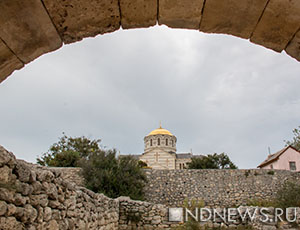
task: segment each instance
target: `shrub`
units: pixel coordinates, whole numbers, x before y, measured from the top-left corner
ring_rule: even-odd
[[[193,157],[191,158],[191,162],[187,163],[189,169],[237,169],[237,167],[230,159],[227,154],[223,153],[219,154],[215,153],[214,154],[210,154],[206,156],[197,157]]]
[[[138,161],[131,156],[122,156],[116,159],[116,150],[101,150],[93,154],[92,153],[88,159],[83,159],[81,163],[83,177],[84,177],[87,188],[95,192],[102,193],[112,198],[115,198],[121,196],[128,196],[132,199],[143,200],[144,196],[143,189],[146,181],[146,177],[143,171],[139,165],[138,166]]]
[[[63,136],[59,138],[59,141],[50,146],[49,150],[45,153],[42,154],[41,158],[37,158],[37,163],[44,166],[61,167],[78,167],[80,159],[89,157],[89,155],[100,150],[99,144],[101,140],[91,140],[83,136],[81,137],[68,137],[63,132]]]
[[[273,200],[256,199],[251,199],[253,200],[249,200],[247,203],[247,206],[264,207],[276,207],[276,202]]]
[[[294,207],[300,207],[300,185],[293,182],[287,181],[284,184],[284,185],[277,193],[276,197],[277,207],[283,208]]]

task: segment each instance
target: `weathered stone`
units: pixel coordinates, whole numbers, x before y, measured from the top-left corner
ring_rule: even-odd
[[[290,42],[286,48],[285,50],[287,54],[288,54],[293,57],[299,61],[300,61],[300,30],[299,30],[294,37]]]
[[[17,181],[16,184],[16,191],[20,193],[24,196],[26,196],[31,195],[33,191],[33,187],[26,183],[24,183]]]
[[[13,191],[6,188],[1,188],[0,186],[0,200],[6,201],[6,202],[10,203],[14,201],[14,193]]]
[[[18,57],[23,63],[27,63],[33,60],[43,54],[57,49],[61,47],[62,43],[60,38],[47,13],[40,0],[29,0],[25,1],[19,0],[11,0],[9,1],[0,1],[0,7],[1,11],[0,18],[0,23],[1,27],[0,34],[1,38]]]
[[[16,210],[15,217],[19,220],[23,217],[24,213],[24,208],[22,207],[16,207]]]
[[[24,215],[22,217],[22,222],[25,223],[33,223],[37,217],[38,213],[36,209],[34,209],[31,205],[27,204],[26,203],[24,210]]]
[[[59,228],[58,224],[56,220],[53,220],[49,221],[49,222],[46,227],[47,230],[55,230],[59,229]]]
[[[40,206],[45,207],[48,205],[48,196],[45,194],[41,194],[39,195],[31,195],[30,198],[30,202],[32,206],[36,207]]]
[[[3,218],[4,217],[0,218],[0,223],[1,229],[6,230],[25,230],[25,228],[21,223],[17,221],[15,217],[11,217]]]
[[[31,172],[28,166],[23,163],[20,162],[20,163],[16,165],[15,172],[15,173],[20,181],[23,182],[29,182],[30,178]]]
[[[56,188],[55,184],[46,182],[43,182],[42,184],[43,188],[46,192],[49,198],[55,200],[58,198],[57,188]]]
[[[166,25],[173,28],[199,29],[200,25],[202,9],[204,0],[191,0],[187,1],[183,0],[159,0],[159,12],[158,21],[159,25],[165,24]]]
[[[7,210],[7,203],[3,201],[0,201],[0,216],[5,215],[5,214]]]
[[[45,208],[44,209],[44,214],[43,218],[45,221],[49,221],[50,220],[52,216],[52,212],[51,208],[47,207]]]
[[[36,195],[42,193],[42,184],[38,181],[36,181],[32,183],[33,193],[34,194]]]
[[[262,17],[257,26],[250,40],[254,43],[262,45],[266,47],[274,50],[280,52],[285,49],[289,42],[293,37],[300,27],[300,0],[271,0],[267,6]]]
[[[47,170],[41,170],[37,175],[37,179],[41,182],[51,182],[54,178],[54,174],[51,172]]]
[[[121,14],[122,15],[121,19],[122,29],[137,28],[153,26],[156,24],[157,16],[157,0],[120,0],[120,4]]]
[[[14,167],[16,163],[16,159],[14,155],[13,154],[9,152],[0,145],[0,167],[4,166],[6,164],[12,168]]]
[[[11,216],[15,214],[16,212],[16,206],[12,204],[8,204],[7,209],[7,214],[5,215],[10,216]]]
[[[0,83],[4,80],[15,70],[21,69],[24,65],[10,49],[5,45],[1,39],[0,40]]]
[[[11,174],[11,170],[12,171],[8,166],[3,166],[5,167],[1,167],[0,170],[0,183],[4,183],[6,184],[10,182],[12,172]]]
[[[265,7],[268,1],[269,0],[221,0],[223,1],[215,0],[207,0],[205,4],[203,15],[200,28],[201,31],[209,33],[221,33],[230,34],[244,38],[249,38],[254,30]]]
[[[92,0],[88,1],[84,0],[71,0],[67,1],[55,0],[43,0],[44,3],[60,35],[63,39],[64,43],[70,43],[81,40],[86,37],[96,36],[96,35],[105,33],[112,32],[120,28],[120,14],[119,9],[118,0],[112,0],[108,1],[104,0]]]
[[[14,195],[14,199],[13,203],[17,206],[24,206],[26,204],[27,200],[26,198],[28,197],[23,197],[21,194],[17,193],[15,194]]]
[[[32,183],[36,181],[36,173],[33,171],[31,171],[29,182]]]

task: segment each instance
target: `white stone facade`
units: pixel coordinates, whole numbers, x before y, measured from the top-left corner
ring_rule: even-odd
[[[154,130],[148,135],[144,139],[144,153],[138,158],[147,164],[147,166],[153,169],[183,169],[187,167],[187,163],[191,161],[192,153],[184,154],[176,154],[176,148],[177,138],[171,133],[167,130],[161,127]]]

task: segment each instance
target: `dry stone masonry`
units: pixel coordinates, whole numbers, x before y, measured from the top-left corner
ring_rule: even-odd
[[[32,167],[24,162],[16,160],[13,154],[0,147],[0,230],[38,230],[79,229],[103,229],[111,230],[118,229],[119,213],[119,201],[108,198],[102,194],[96,194],[82,187],[78,187],[68,181],[61,178],[59,170],[46,169],[41,167]]]
[[[83,38],[90,37],[115,31],[121,27],[125,29],[134,28],[144,28],[158,24],[164,24],[172,28],[194,29],[209,33],[225,33],[248,39],[253,42],[279,52],[285,50],[287,54],[300,61],[300,0],[191,0],[187,1],[181,0],[91,0],[70,0],[66,1],[56,0],[11,0],[9,1],[0,1],[0,82],[7,78],[13,71],[21,68],[41,55],[55,50],[61,47],[63,43],[70,43],[82,40]]]
[[[300,173],[282,170],[264,170],[260,169],[246,170],[208,170],[146,170],[148,182],[145,188],[145,197],[148,202],[163,204],[170,207],[180,207],[186,199],[190,200],[192,199],[204,201],[206,206],[217,207],[234,207],[242,205],[247,205],[251,200],[258,199],[268,200],[274,198],[279,188],[283,185],[286,180],[300,180]]]
[[[17,160],[13,154],[0,146],[0,230],[96,230],[125,230],[138,229],[142,230],[173,229],[183,223],[175,222],[169,222],[169,212],[168,205],[177,206],[176,199],[196,194],[200,197],[204,197],[209,193],[213,199],[207,199],[207,204],[213,205],[230,204],[239,199],[243,199],[243,193],[261,197],[273,196],[270,193],[273,187],[280,185],[286,179],[298,179],[298,174],[288,172],[276,171],[273,176],[262,170],[257,171],[235,170],[160,170],[146,171],[150,181],[148,188],[154,196],[147,196],[158,203],[165,203],[169,205],[157,204],[152,202],[134,201],[127,197],[120,197],[116,199],[110,199],[102,194],[98,194],[67,180],[72,180],[81,185],[83,181],[79,174],[81,169],[75,168],[49,168],[31,164],[21,160]],[[275,222],[263,223],[258,219],[262,217],[259,213],[254,221],[242,221],[237,218],[237,223],[224,222],[218,217],[215,222],[209,221],[200,224],[215,227],[235,228],[250,225],[255,229],[268,230],[282,229],[293,230],[292,226],[286,222],[274,223]],[[274,217],[274,208],[267,208],[268,217]],[[300,208],[298,208],[296,224],[300,222]],[[242,207],[242,213],[248,208],[253,210],[255,207]],[[234,200],[228,199],[229,195],[224,194],[234,195]],[[265,172],[261,174],[253,174],[256,172]],[[264,193],[260,188],[267,189]],[[228,215],[223,211],[224,216]],[[164,197],[159,200],[159,196]],[[162,194],[170,194],[168,196]]]

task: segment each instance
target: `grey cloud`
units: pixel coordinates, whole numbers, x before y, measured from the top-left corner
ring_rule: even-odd
[[[18,157],[32,161],[56,141],[63,131],[72,136],[84,135],[94,138],[101,138],[107,147],[115,147],[123,153],[141,153],[143,149],[143,138],[162,121],[164,126],[178,137],[178,152],[187,152],[192,148],[194,153],[226,152],[240,168],[254,168],[266,157],[268,145],[274,152],[284,146],[283,139],[291,139],[291,130],[299,125],[300,105],[299,78],[300,64],[284,54],[279,54],[241,39],[223,35],[207,35],[197,31],[181,30],[173,30],[163,27],[155,27],[151,29],[120,31],[66,46],[55,52],[43,56],[16,73],[0,85],[1,126],[0,143],[15,153]]]

